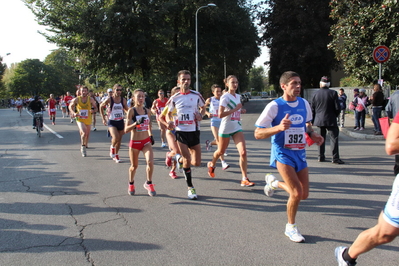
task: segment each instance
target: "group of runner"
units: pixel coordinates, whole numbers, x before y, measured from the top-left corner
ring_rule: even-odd
[[[154,102],[151,109],[145,107],[145,92],[140,89],[133,91],[131,108],[127,107],[126,99],[121,97],[122,87],[116,84],[107,99],[101,103],[100,108],[103,124],[108,126],[111,136],[110,157],[118,163],[120,159],[118,153],[120,148],[122,135],[130,132],[129,152],[130,162],[128,177],[128,194],[135,195],[135,175],[137,170],[140,152],[144,154],[146,165],[146,180],[143,186],[151,197],[156,195],[152,178],[154,169],[153,137],[151,123],[151,111],[155,112],[161,132],[162,148],[168,143],[169,150],[166,154],[165,164],[172,168],[168,175],[176,179],[176,168],[183,172],[187,186],[188,198],[194,200],[198,198],[193,182],[191,167],[201,165],[200,123],[206,112],[211,119],[211,129],[215,138],[213,144],[218,146],[207,166],[208,175],[214,179],[217,160],[221,159],[222,169],[226,170],[229,166],[223,159],[231,137],[239,153],[241,173],[241,186],[248,187],[255,186],[247,177],[247,156],[245,140],[241,124],[241,114],[245,113],[237,93],[238,81],[237,77],[230,75],[224,80],[226,89],[224,95],[221,86],[214,84],[211,89],[214,95],[205,101],[199,92],[190,89],[191,73],[185,69],[177,74],[177,87],[173,88],[169,99],[163,97],[163,91],[158,92],[159,99]],[[256,121],[254,135],[256,139],[271,138],[270,166],[277,169],[282,179],[278,180],[273,174],[265,174],[266,185],[263,191],[271,198],[277,189],[283,189],[288,193],[287,210],[287,222],[284,233],[292,242],[301,242],[305,241],[296,224],[296,215],[301,201],[307,199],[309,192],[309,173],[306,157],[306,145],[321,145],[325,139],[312,129],[312,114],[309,103],[299,96],[301,91],[301,80],[299,74],[287,70],[280,78],[280,85],[283,92],[283,96],[269,103]],[[397,176],[394,184],[392,194],[383,213],[382,213],[377,226],[362,233],[351,248],[341,247],[337,248],[336,255],[339,265],[355,265],[355,261],[358,256],[378,245],[392,241],[399,233],[399,204],[397,200],[399,192],[399,180]],[[98,111],[96,101],[88,95],[88,88],[81,87],[79,96],[73,99],[69,106],[71,117],[76,119],[81,136],[82,156],[85,157],[91,123],[91,115]],[[399,115],[394,121],[395,132],[391,130],[387,140],[387,153],[391,154],[399,152],[399,135],[396,131],[399,123]],[[127,112],[125,123],[123,116]],[[103,113],[106,107],[107,116]],[[209,104],[209,112],[205,110]],[[207,147],[212,142],[207,141]],[[385,233],[386,237],[380,234]]]

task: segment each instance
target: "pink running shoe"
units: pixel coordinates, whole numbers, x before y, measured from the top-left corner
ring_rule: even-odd
[[[169,175],[172,179],[174,179],[178,178],[178,177],[175,171],[171,171],[170,170]]]
[[[150,184],[144,183],[143,187],[148,191],[148,195],[151,196],[155,196],[156,194],[156,192],[154,188],[154,184]]]
[[[129,195],[134,195],[135,193],[135,188],[134,184],[132,185],[129,184],[128,191]]]

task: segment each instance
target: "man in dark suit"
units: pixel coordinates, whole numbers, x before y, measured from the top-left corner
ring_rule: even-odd
[[[320,89],[314,95],[311,101],[311,105],[313,117],[313,125],[318,127],[318,132],[325,140],[327,131],[330,139],[330,145],[332,153],[332,163],[337,164],[344,164],[344,162],[340,159],[338,141],[339,131],[337,123],[337,117],[340,112],[340,108],[338,100],[338,95],[336,91],[329,89],[330,85],[329,79],[325,76],[321,78],[320,85]],[[319,162],[325,162],[325,141],[322,145],[318,146],[319,154],[318,158]]]

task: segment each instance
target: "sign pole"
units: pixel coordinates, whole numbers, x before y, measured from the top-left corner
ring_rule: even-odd
[[[379,63],[379,80],[381,80],[382,74],[382,63]]]

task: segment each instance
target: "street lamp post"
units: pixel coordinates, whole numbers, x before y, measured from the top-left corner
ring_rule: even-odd
[[[205,6],[202,6],[197,9],[195,16],[195,29],[196,47],[196,82],[195,87],[196,91],[199,91],[199,83],[198,58],[198,11],[203,8],[212,7],[216,7],[216,4],[210,3]]]

